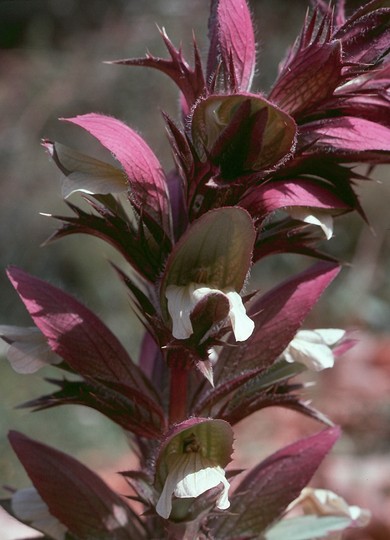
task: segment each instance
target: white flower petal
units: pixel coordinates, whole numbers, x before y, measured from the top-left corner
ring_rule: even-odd
[[[6,352],[6,356],[12,368],[17,372],[23,374],[29,374],[34,373],[44,366],[51,364],[57,364],[62,361],[60,357],[52,352],[45,338],[38,328],[34,327],[20,327],[14,326],[0,325],[0,334],[9,345]]]
[[[250,337],[253,332],[255,326],[253,321],[249,318],[247,314],[240,295],[235,291],[227,291],[226,295],[229,301],[230,308],[229,315],[236,341],[244,341]]]
[[[171,317],[173,326],[172,331],[173,336],[177,339],[187,339],[193,332],[192,324],[190,318],[190,314],[194,306],[193,302],[191,302],[191,296],[189,288],[183,286],[169,285],[166,289],[165,293],[168,303],[167,302],[168,311]]]
[[[314,369],[316,371],[320,371],[327,368],[333,367],[334,363],[334,357],[330,348],[324,344],[317,344],[306,342],[302,340],[295,340],[293,345],[290,345],[289,350],[286,356],[286,360],[289,362],[300,362],[310,369]]]
[[[172,509],[172,497],[178,482],[183,478],[183,470],[182,470],[186,463],[188,454],[173,454],[170,459],[169,472],[164,484],[164,486],[156,506],[156,511],[162,518],[168,519]]]
[[[188,461],[186,464],[186,470],[192,471],[185,475],[177,484],[174,495],[180,498],[192,498],[200,495],[210,489],[217,486],[222,482],[224,485],[224,492],[228,490],[230,486],[225,477],[225,472],[223,468],[211,464],[210,460],[202,457],[200,453],[192,452],[188,454]],[[228,499],[226,504],[225,497],[223,503],[228,505],[224,507],[226,508],[231,505]]]
[[[190,452],[182,454],[171,454],[170,459],[169,472],[164,485],[163,490],[156,506],[157,513],[163,518],[168,519],[172,509],[172,496],[174,495],[179,498],[195,498],[221,483],[223,484],[223,490],[216,503],[217,507],[221,509],[229,508],[230,504],[228,497],[228,492],[230,485],[225,476],[225,472],[223,468],[214,464],[208,459],[204,457],[198,452]]]
[[[125,508],[114,504],[112,508],[111,514],[104,518],[104,524],[108,531],[114,531],[123,527],[128,523],[128,515]]]
[[[127,189],[127,184],[126,177],[122,170],[110,164],[79,152],[60,143],[50,144],[45,145],[49,153],[65,175],[62,182],[62,194],[65,199],[75,192],[83,192],[89,194],[112,194],[125,192]]]
[[[371,516],[370,512],[357,506],[349,506],[348,504],[343,498],[332,491],[324,489],[315,489],[308,487],[302,490],[301,494],[295,502],[293,503],[294,507],[300,504],[306,514],[315,514],[321,516],[342,516],[349,517],[354,523],[354,525],[363,526],[367,525]]]
[[[214,387],[213,370],[213,363],[209,360],[201,360],[196,363],[197,367],[204,377],[208,380],[210,384]]]
[[[315,332],[320,335],[323,340],[326,344],[330,346],[334,345],[343,338],[346,332],[345,330],[341,329],[327,328],[329,329],[315,329]]]
[[[333,219],[332,215],[328,212],[323,210],[311,208],[299,207],[292,207],[288,209],[288,211],[292,218],[302,221],[306,223],[318,226],[322,229],[324,233],[327,240],[331,239],[333,235]]]
[[[330,345],[336,344],[345,334],[345,330],[333,329],[318,329],[314,330],[303,330],[299,331],[283,353],[284,358],[288,362],[298,362],[303,364],[309,369],[320,371],[327,368],[333,367],[335,358]]]
[[[197,304],[208,295],[216,292],[225,295],[229,302],[229,317],[235,337],[237,341],[245,341],[252,333],[254,329],[254,322],[248,317],[240,295],[235,290],[220,290],[215,288],[211,288],[203,284],[191,283],[185,286],[170,285],[166,287],[165,295],[168,301],[167,305],[170,316],[172,320],[172,334],[177,339],[187,339],[193,333],[193,329],[190,317],[191,313]]]
[[[34,487],[19,490],[13,494],[11,501],[12,510],[16,517],[22,521],[27,523],[38,530],[46,534],[55,540],[64,540],[68,529],[54,517],[50,513],[46,504],[42,499]]]
[[[219,357],[219,352],[222,347],[218,346],[212,346],[208,351],[208,358],[212,365],[215,365]]]

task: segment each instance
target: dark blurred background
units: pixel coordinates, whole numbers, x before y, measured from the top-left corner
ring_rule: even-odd
[[[166,57],[156,25],[164,27],[175,45],[182,41],[187,56],[191,54],[192,29],[196,34],[201,51],[207,52],[207,21],[209,4],[207,0],[0,0],[0,291],[0,324],[29,324],[29,319],[4,274],[7,265],[14,264],[67,290],[95,310],[126,344],[136,360],[141,332],[140,326],[130,312],[125,292],[117,282],[108,261],[116,257],[108,247],[89,237],[69,238],[45,247],[39,247],[55,228],[55,221],[38,213],[67,214],[60,190],[60,175],[39,144],[42,137],[54,139],[97,156],[107,157],[103,150],[80,129],[61,123],[56,119],[91,112],[98,112],[119,117],[142,134],[167,169],[173,166],[161,116],[162,109],[175,118],[178,114],[176,88],[164,75],[150,70],[103,64],[104,60],[143,56],[146,50]],[[354,265],[345,268],[337,283],[332,286],[308,322],[310,326],[357,327],[382,341],[390,330],[389,228],[390,181],[389,168],[379,167],[372,176],[379,181],[360,184],[358,189],[372,228],[356,216],[341,217],[336,224],[335,237],[323,248]],[[14,374],[5,359],[0,359],[0,484],[23,485],[26,481],[6,442],[6,432],[12,427],[70,452],[99,469],[110,468],[110,463],[127,453],[127,443],[121,431],[97,414],[79,406],[33,414],[14,409],[15,405],[52,390],[39,374],[28,377]],[[267,90],[274,80],[279,62],[299,31],[308,3],[302,0],[252,0],[251,6],[257,30],[258,46],[258,68],[254,85],[254,91]],[[256,285],[264,290],[309,264],[311,260],[295,256],[279,256],[265,260],[255,272]],[[358,6],[363,2],[350,2],[348,6]]]

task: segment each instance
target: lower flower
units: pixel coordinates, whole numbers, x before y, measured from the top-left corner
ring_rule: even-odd
[[[230,485],[225,476],[225,472],[223,468],[217,465],[197,451],[192,451],[182,454],[172,454],[168,459],[168,464],[169,472],[165,482],[163,490],[156,506],[157,513],[163,518],[168,519],[172,509],[172,496],[179,498],[195,498],[212,488],[217,486],[222,482],[223,490],[216,502],[216,507],[222,510],[227,509],[230,505],[228,497],[228,492]]]
[[[233,430],[227,422],[219,419],[191,418],[173,427],[163,443],[156,461],[156,471],[155,484],[157,491],[160,495],[156,507],[156,511],[161,517],[174,519],[176,509],[174,503],[175,498],[180,499],[196,498],[215,488],[219,488],[210,493],[210,506],[214,505],[221,510],[227,509],[230,505],[228,496],[230,485],[225,476],[225,468],[230,461],[233,448]]]
[[[322,489],[315,489],[308,487],[303,489],[299,497],[292,503],[291,507],[301,506],[305,514],[315,514],[319,516],[325,516],[329,515],[338,516],[344,516],[350,518],[352,523],[358,526],[366,526],[370,520],[371,515],[369,511],[354,505],[350,506],[343,498],[330,490]]]

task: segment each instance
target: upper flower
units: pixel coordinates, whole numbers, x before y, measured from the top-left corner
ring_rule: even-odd
[[[234,290],[220,290],[209,287],[203,284],[191,283],[186,286],[169,285],[166,289],[165,294],[168,300],[168,310],[171,317],[173,326],[172,335],[178,339],[186,339],[193,333],[193,329],[191,321],[191,314],[197,304],[210,294],[222,294],[227,298],[229,305],[228,317],[229,317],[235,337],[237,341],[245,341],[252,334],[254,327],[254,323],[247,315],[240,295]]]
[[[147,57],[118,61],[125,65],[150,67],[162,71],[175,81],[181,93],[182,127],[165,115],[176,168],[173,174],[165,175],[157,158],[147,144],[136,132],[117,120],[103,115],[89,114],[68,120],[85,129],[114,155],[121,167],[109,165],[61,145],[45,141],[45,146],[65,176],[64,196],[79,190],[97,196],[108,204],[102,208],[106,220],[93,220],[78,212],[78,217],[65,219],[70,224],[63,233],[82,231],[107,239],[125,255],[137,272],[153,283],[161,275],[161,265],[189,222],[215,208],[239,205],[251,214],[258,232],[253,260],[276,252],[295,252],[322,257],[315,247],[318,238],[306,230],[313,224],[321,227],[328,239],[332,236],[334,215],[355,210],[364,214],[354,188],[354,181],[360,177],[349,164],[361,162],[371,164],[388,162],[390,150],[388,32],[390,10],[378,0],[372,0],[347,18],[343,1],[337,1],[334,10],[318,0],[315,8],[305,21],[301,33],[281,64],[277,78],[269,93],[257,93],[251,87],[255,67],[256,51],[253,26],[246,0],[212,0],[209,27],[210,44],[207,65],[203,66],[195,40],[193,67],[162,31],[170,58]],[[103,196],[119,193],[128,189],[130,203],[139,221],[139,228]],[[284,220],[274,219],[276,210],[285,209],[290,217]],[[186,282],[203,283],[221,289],[207,280],[193,279]]]
[[[207,213],[192,224],[176,245],[167,261],[166,268],[161,285],[161,302],[163,315],[172,324],[172,335],[177,339],[188,339],[193,333],[202,341],[217,322],[221,324],[228,316],[237,342],[245,340],[251,335],[255,325],[246,314],[240,293],[250,266],[255,235],[252,221],[248,214],[240,208],[224,207]]]

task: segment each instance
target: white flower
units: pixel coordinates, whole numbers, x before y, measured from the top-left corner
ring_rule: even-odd
[[[13,495],[11,501],[12,510],[16,518],[56,540],[64,540],[68,529],[52,515],[50,514],[49,509],[34,487],[30,487],[16,491]]]
[[[288,209],[289,215],[293,218],[304,222],[310,224],[318,226],[322,229],[324,233],[327,240],[331,239],[333,235],[333,217],[328,211],[315,208],[296,207],[292,207]]]
[[[228,497],[228,492],[230,485],[225,476],[225,472],[223,468],[202,455],[200,451],[191,451],[183,454],[175,453],[169,456],[168,461],[169,472],[159,499],[156,508],[157,513],[163,518],[168,519],[172,509],[172,496],[174,495],[179,498],[195,498],[210,489],[217,486],[221,483],[223,484],[223,490],[216,502],[216,507],[222,510],[229,507],[230,503]]]
[[[21,327],[4,325],[0,325],[0,337],[10,345],[6,352],[6,356],[11,366],[17,373],[28,374],[34,373],[41,368],[50,364],[59,364],[63,360],[51,350],[44,336],[37,327]]]
[[[296,335],[284,351],[283,356],[288,363],[298,362],[303,364],[309,369],[319,371],[328,368],[333,367],[335,358],[333,353],[331,347],[341,340],[345,334],[345,331],[340,329],[318,329],[314,330],[304,330],[298,331]]]
[[[310,540],[314,538],[324,540],[342,540],[344,530],[349,527],[363,527],[368,524],[371,516],[370,512],[357,506],[351,506],[341,497],[331,491],[323,489],[304,488],[299,497],[292,502],[287,509],[287,513],[292,512],[293,516],[282,519],[266,531],[265,538],[269,540],[284,540],[292,538],[296,540]]]
[[[364,526],[368,524],[371,515],[369,511],[354,505],[350,506],[348,504],[343,498],[332,491],[323,489],[304,488],[297,500],[293,502],[294,506],[301,504],[305,514],[314,514],[322,516],[330,515],[335,516],[342,516],[349,517],[356,526]]]
[[[228,289],[220,290],[215,288],[211,288],[206,285],[197,283],[191,283],[185,286],[170,285],[166,288],[165,295],[168,301],[168,311],[171,317],[173,326],[172,333],[175,338],[180,339],[187,339],[193,333],[193,329],[190,317],[191,313],[199,302],[208,295],[214,293],[219,293],[225,295],[229,303],[229,311],[228,315],[232,326],[236,341],[244,341],[249,338],[254,329],[254,323],[247,315],[240,295],[232,289]]]

